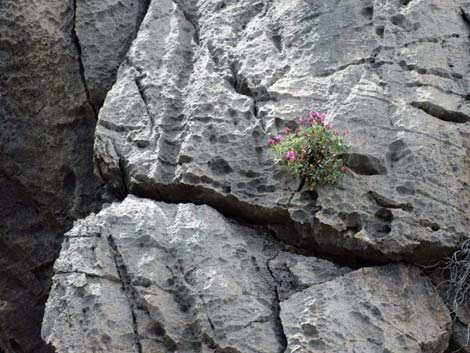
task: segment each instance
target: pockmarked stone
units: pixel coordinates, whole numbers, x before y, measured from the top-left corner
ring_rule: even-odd
[[[378,2],[272,1],[200,2],[163,0],[153,2],[100,113],[95,140],[95,158],[98,171],[121,197],[129,193],[169,202],[191,202],[208,204],[227,215],[270,226],[286,243],[338,256],[385,262],[401,260],[418,263],[433,263],[452,251],[468,232],[470,221],[468,210],[469,184],[470,89],[468,3],[463,0],[397,1]],[[344,158],[349,170],[338,186],[295,192],[299,183],[277,163],[267,145],[268,138],[296,125],[295,119],[309,110],[322,111],[352,146]]]
[[[46,342],[52,344],[58,353],[103,351],[148,353],[153,352],[209,352],[230,351],[246,353],[301,352],[385,352],[445,352],[450,334],[450,319],[448,311],[428,280],[422,277],[416,268],[403,265],[392,265],[354,270],[336,265],[326,260],[285,251],[268,233],[265,228],[248,226],[229,219],[207,205],[170,204],[129,196],[122,202],[109,205],[99,213],[78,221],[67,235],[59,258],[55,264],[55,273],[43,323],[42,334]]]
[[[401,265],[388,265],[383,267],[363,268],[322,284],[314,285],[303,291],[295,294],[281,304],[281,319],[288,342],[286,352],[291,353],[296,352],[373,353],[392,352],[396,353],[407,352],[426,353],[446,351],[451,331],[451,320],[448,310],[428,279],[420,276],[418,269]]]

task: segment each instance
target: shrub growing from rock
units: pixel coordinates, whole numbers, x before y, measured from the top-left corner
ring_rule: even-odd
[[[268,143],[277,155],[279,162],[286,166],[288,172],[300,179],[300,184],[297,192],[302,189],[305,183],[312,189],[322,185],[334,185],[338,183],[342,176],[347,171],[341,156],[348,150],[349,146],[343,139],[343,136],[333,129],[331,123],[325,123],[325,115],[317,112],[309,112],[308,118],[299,117],[298,122],[298,126],[293,132],[290,128],[286,128],[284,137],[279,134],[275,137],[269,139]]]

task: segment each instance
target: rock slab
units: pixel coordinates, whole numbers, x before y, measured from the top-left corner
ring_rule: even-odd
[[[103,351],[122,352],[181,352],[194,353],[239,352],[243,353],[304,352],[324,352],[327,346],[334,352],[411,352],[445,352],[450,334],[450,319],[446,308],[428,281],[422,278],[416,268],[399,265],[353,270],[337,266],[328,261],[284,251],[262,228],[244,226],[226,218],[209,206],[189,204],[168,204],[129,196],[121,203],[111,204],[99,213],[77,222],[68,234],[56,265],[52,290],[47,304],[42,333],[45,341],[52,344],[58,353]]]
[[[411,352],[422,353],[445,352],[448,346],[451,329],[451,322],[449,312],[429,280],[422,277],[417,269],[399,265],[388,265],[383,267],[360,269],[323,284],[312,286],[305,290],[294,295],[281,304],[281,318],[288,341],[286,352],[321,352],[388,353]]]

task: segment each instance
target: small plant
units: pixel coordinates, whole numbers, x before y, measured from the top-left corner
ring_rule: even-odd
[[[325,115],[315,112],[309,112],[309,118],[300,117],[298,120],[298,128],[294,131],[286,127],[284,139],[279,133],[276,137],[269,139],[268,143],[278,156],[280,162],[284,164],[289,172],[300,179],[299,192],[306,182],[312,190],[318,186],[328,184],[333,185],[339,182],[342,176],[347,170],[341,157],[348,149],[349,145],[344,142],[342,136],[332,128],[331,123],[325,124]]]

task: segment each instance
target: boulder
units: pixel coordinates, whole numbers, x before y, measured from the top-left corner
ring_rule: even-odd
[[[258,224],[268,224],[280,239],[296,246],[351,259],[380,262],[405,260],[416,263],[431,263],[450,253],[468,232],[469,168],[470,105],[469,100],[468,2],[462,0],[325,2],[320,0],[304,1],[177,1],[164,0],[151,2],[147,15],[100,113],[95,140],[95,160],[102,177],[122,197],[129,193],[168,202],[191,202],[208,204],[227,215]],[[277,163],[267,145],[267,138],[296,125],[295,118],[309,110],[322,111],[339,131],[348,133],[345,138],[351,145],[350,152],[343,156],[349,171],[338,186],[296,192],[299,183]]]
[[[227,218],[207,205],[170,204],[129,196],[123,202],[110,204],[98,214],[79,221],[67,235],[59,258],[54,265],[55,275],[44,318],[42,335],[46,342],[52,344],[58,353],[103,351],[116,352],[213,352],[266,353],[298,351],[305,352],[324,352],[310,341],[315,331],[334,352],[372,352],[379,347],[391,349],[387,352],[445,352],[450,334],[450,318],[447,310],[429,282],[420,276],[416,268],[399,265],[363,269],[354,271],[325,260],[289,252],[271,238],[265,228],[248,226]],[[421,343],[423,351],[416,350]]]
[[[401,265],[388,265],[383,267],[363,268],[322,284],[314,285],[303,291],[295,294],[281,304],[281,319],[288,342],[286,353],[297,352],[315,352],[396,353],[407,352],[426,353],[445,352],[448,346],[451,329],[451,320],[447,308],[429,280],[421,276],[418,269]]]

